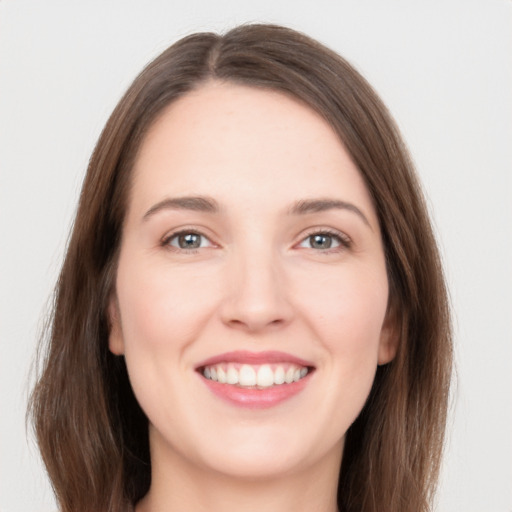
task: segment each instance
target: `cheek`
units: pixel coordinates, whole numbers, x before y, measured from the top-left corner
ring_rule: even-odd
[[[120,264],[118,272],[117,289],[122,320],[123,330],[127,350],[167,350],[174,351],[190,342],[211,313],[211,305],[218,286],[215,280],[215,272],[201,273],[200,268],[193,277],[189,273],[153,265],[132,267],[129,262],[124,265]]]
[[[299,294],[302,300],[301,309],[308,312],[307,317],[311,329],[315,330],[315,335],[329,355],[332,363],[336,368],[337,375],[352,382],[367,378],[372,379],[377,366],[381,335],[387,307],[388,293],[388,283],[384,267],[381,272],[376,272],[371,268],[348,266],[323,278],[319,276],[315,279],[309,279],[303,283],[303,292]]]
[[[337,267],[328,272],[310,273],[308,277],[297,281],[300,286],[295,291],[297,308],[303,312],[302,316],[307,323],[306,327],[316,341],[321,357],[316,378],[322,388],[322,399],[317,402],[316,408],[318,421],[320,422],[318,445],[328,449],[328,445],[337,439],[341,439],[360,413],[367,399],[373,384],[377,367],[380,339],[387,306],[388,286],[385,270],[374,272],[366,266],[348,265],[343,268]]]
[[[121,259],[118,269],[117,290],[123,335],[125,359],[132,387],[139,403],[152,423],[177,426],[181,420],[175,411],[183,410],[182,397],[179,390],[187,387],[195,377],[195,373],[189,371],[190,360],[184,356],[197,339],[212,313],[213,294],[218,287],[211,276],[200,275],[201,279],[195,279],[190,273],[173,271],[165,265],[146,265]],[[172,408],[161,407],[165,403],[175,404]]]

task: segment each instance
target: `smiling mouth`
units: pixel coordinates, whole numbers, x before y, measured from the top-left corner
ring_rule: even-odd
[[[205,379],[220,383],[248,389],[266,389],[278,386],[285,386],[301,380],[313,371],[313,367],[300,365],[292,363],[270,364],[263,364],[257,365],[226,362],[208,365],[198,368],[198,370]]]
[[[270,351],[256,352],[239,350],[216,355],[200,363],[195,370],[209,390],[215,395],[233,406],[255,410],[264,409],[276,406],[300,394],[311,381],[310,376],[315,371],[315,367],[311,362],[287,353],[279,351]]]

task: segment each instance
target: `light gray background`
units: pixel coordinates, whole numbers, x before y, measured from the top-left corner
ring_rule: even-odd
[[[222,30],[245,21],[278,22],[307,32],[346,56],[370,80],[396,117],[413,154],[432,209],[446,265],[455,316],[458,376],[437,510],[451,512],[512,512],[512,346],[511,342],[512,280],[511,164],[512,160],[512,2],[508,0],[377,0],[305,1],[295,0],[81,1],[0,0],[0,374],[0,512],[50,511],[56,508],[33,442],[26,439],[24,417],[30,369],[42,312],[56,278],[87,160],[102,127],[118,99],[141,67],[179,37],[200,30]]]

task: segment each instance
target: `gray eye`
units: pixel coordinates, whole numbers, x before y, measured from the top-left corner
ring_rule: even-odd
[[[316,234],[309,237],[310,247],[317,249],[327,249],[331,248],[333,242],[333,238],[331,235],[323,234]]]
[[[309,248],[320,250],[325,250],[341,246],[341,241],[339,236],[327,233],[316,233],[307,237],[301,242],[300,247]]]
[[[190,233],[188,234],[178,235],[178,244],[180,248],[188,249],[193,248],[197,248],[201,246],[201,236],[194,233]]]
[[[209,246],[210,244],[209,240],[204,236],[198,233],[190,232],[181,232],[183,233],[178,233],[171,237],[168,242],[170,246],[175,247],[179,249],[186,250],[196,249]]]
[[[299,245],[299,247],[303,247],[306,249],[315,249],[319,251],[325,251],[328,249],[334,249],[344,244],[344,242],[340,235],[337,235],[333,233],[325,232],[320,232],[307,236]]]

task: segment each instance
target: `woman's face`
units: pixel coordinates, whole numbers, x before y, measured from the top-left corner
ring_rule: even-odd
[[[374,207],[360,174],[331,128],[317,113],[281,93],[242,86],[211,82],[171,104],[147,133],[135,163],[130,200],[123,231],[115,294],[110,307],[113,326],[109,342],[112,353],[124,354],[133,390],[149,420],[152,467],[190,468],[242,477],[274,477],[321,466],[337,471],[342,453],[345,433],[362,408],[369,393],[378,363],[386,363],[394,356],[394,339],[391,322],[387,319],[388,283],[380,231]]]

